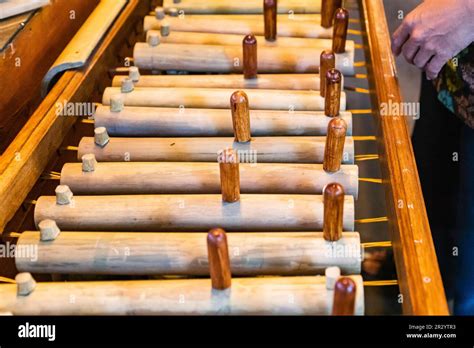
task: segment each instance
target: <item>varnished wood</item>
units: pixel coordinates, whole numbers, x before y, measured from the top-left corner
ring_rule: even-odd
[[[242,44],[243,48],[243,72],[245,79],[252,79],[257,78],[258,67],[257,46],[257,41],[254,35],[246,35],[243,40]]]
[[[209,261],[210,275],[213,289],[218,290],[224,290],[230,288],[231,284],[231,275],[229,253],[226,234],[224,230],[219,228],[215,228],[210,230],[207,236],[208,257]]]
[[[332,48],[335,53],[338,54],[345,52],[347,35],[349,20],[349,13],[345,8],[340,8],[335,11],[334,17],[334,21],[333,42],[333,46]]]
[[[322,51],[320,58],[320,92],[322,97],[325,97],[326,85],[326,75],[329,70],[334,69],[335,69],[335,57],[334,53],[330,50],[326,49]]]
[[[230,98],[230,105],[232,116],[233,127],[234,131],[235,141],[245,143],[251,140],[250,113],[249,106],[249,102],[247,94],[244,91],[240,90],[233,93]]]
[[[366,45],[366,56],[370,59],[369,70],[372,102],[375,107],[375,119],[377,126],[379,153],[388,209],[389,221],[391,227],[398,278],[403,300],[402,304],[404,313],[415,315],[445,315],[449,313],[427,216],[408,129],[406,123],[405,115],[380,115],[378,107],[387,102],[398,103],[402,102],[395,66],[395,60],[391,52],[389,31],[384,16],[384,8],[382,0],[361,0],[363,21],[367,33],[364,37]]]
[[[341,87],[342,75],[340,71],[336,69],[331,69],[326,72],[325,80],[325,112],[326,116],[333,117],[338,116],[341,108]]]
[[[357,294],[358,289],[356,283],[350,278],[346,277],[342,277],[336,281],[334,292],[334,298],[333,302],[332,315],[341,316],[350,316],[355,314],[355,302]]]
[[[218,158],[219,165],[220,171],[220,177],[222,200],[227,203],[233,203],[239,201],[240,197],[240,177],[238,156],[233,150],[229,148],[221,152]]]
[[[324,239],[328,241],[337,241],[342,237],[343,225],[344,196],[345,198],[344,188],[338,183],[330,183],[325,188],[323,194],[324,212],[323,231]]]
[[[326,144],[325,148],[324,155],[323,167],[326,172],[330,173],[334,173],[340,170],[341,164],[343,161],[344,151],[344,147],[347,130],[347,125],[342,118],[337,117],[331,120],[328,125],[328,130],[326,140]]]
[[[333,26],[334,15],[336,10],[337,9],[341,7],[342,7],[342,0],[322,0],[321,5],[321,26],[325,28],[329,28]]]
[[[264,25],[265,39],[268,41],[275,41],[277,38],[277,0],[263,0],[264,8]]]

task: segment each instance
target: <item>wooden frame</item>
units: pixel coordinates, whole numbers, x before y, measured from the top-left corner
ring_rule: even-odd
[[[403,296],[403,309],[405,314],[422,315],[448,315],[449,313],[425,207],[409,133],[404,115],[392,115],[384,116],[380,114],[379,106],[390,101],[394,103],[402,103],[398,80],[396,75],[395,62],[391,52],[390,39],[382,0],[359,0],[363,22],[365,26],[366,36],[364,36],[372,101],[374,107],[379,153],[387,204],[394,252],[400,289]]]
[[[140,22],[149,10],[147,1],[131,0],[102,42],[86,67],[78,71],[70,71],[65,73],[0,159],[0,211],[0,230],[3,230],[18,209],[77,120],[70,117],[57,116],[56,101],[82,102],[101,92],[110,81],[106,78],[109,67],[120,65],[118,58],[130,54],[134,36],[140,35]],[[448,315],[448,309],[432,240],[408,130],[403,116],[382,116],[377,109],[375,115],[378,132],[378,142],[389,216],[399,281],[403,300],[404,313],[415,315]],[[390,51],[390,40],[383,10],[382,0],[359,0],[366,33],[366,50],[373,105],[377,106],[390,100],[395,103],[401,102],[401,98],[392,55]]]

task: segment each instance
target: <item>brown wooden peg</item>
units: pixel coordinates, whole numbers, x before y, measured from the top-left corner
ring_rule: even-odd
[[[337,9],[341,7],[342,7],[342,0],[322,0],[321,9],[321,26],[325,28],[329,28],[332,27],[333,23],[334,15]]]
[[[233,128],[234,129],[235,141],[240,142],[247,142],[251,140],[250,118],[249,103],[247,94],[243,91],[239,90],[232,94],[230,100],[232,116]]]
[[[268,41],[275,41],[277,38],[277,0],[264,0],[264,25],[265,39]]]
[[[349,13],[346,9],[342,8],[338,8],[335,13],[334,16],[333,42],[333,50],[336,54],[345,52],[346,41],[349,21]]]
[[[216,290],[224,290],[230,288],[231,284],[231,274],[227,240],[225,231],[220,228],[215,228],[210,230],[207,236],[208,257],[212,284],[212,288]]]
[[[257,41],[254,35],[250,34],[244,37],[243,42],[243,73],[245,79],[252,79],[257,77],[258,66],[257,59]]]
[[[328,126],[323,162],[323,168],[326,172],[330,173],[334,173],[340,170],[341,164],[343,159],[345,139],[347,131],[347,123],[341,118],[337,117],[332,119],[329,123]]]
[[[338,279],[335,285],[334,292],[333,306],[332,311],[332,315],[345,316],[349,316],[354,315],[355,309],[355,301],[357,288],[355,282],[351,278],[347,277],[343,277]]]
[[[326,241],[338,241],[342,237],[343,223],[344,195],[345,197],[343,186],[337,183],[330,183],[325,188],[323,194],[324,215],[323,218],[323,236]]]
[[[325,81],[325,115],[331,117],[335,117],[339,115],[340,109],[341,89],[342,75],[339,70],[335,69],[330,69],[326,72]]]
[[[326,75],[328,71],[335,68],[335,56],[332,50],[326,49],[327,50],[323,50],[320,56],[320,93],[322,97],[325,97],[326,83]]]
[[[221,152],[219,157],[220,177],[221,183],[222,199],[224,202],[231,203],[239,201],[240,197],[240,185],[239,162],[237,156],[232,149],[226,149]]]

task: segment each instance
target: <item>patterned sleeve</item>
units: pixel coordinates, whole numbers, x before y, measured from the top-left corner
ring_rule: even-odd
[[[438,99],[453,113],[465,122],[469,127],[474,128],[474,44],[472,44],[449,61],[442,69],[437,79],[434,80],[434,85],[438,92]]]

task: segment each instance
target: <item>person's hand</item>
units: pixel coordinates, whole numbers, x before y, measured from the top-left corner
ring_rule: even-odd
[[[474,40],[474,0],[426,0],[408,15],[393,35],[392,42],[392,50],[395,55],[403,54],[407,61],[425,71],[428,79],[436,78],[444,65],[461,51],[470,45]]]

